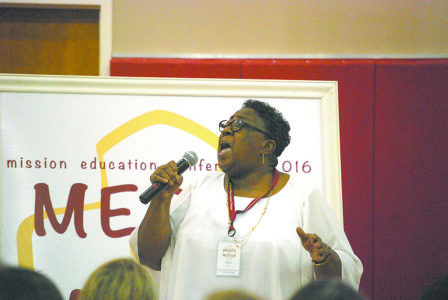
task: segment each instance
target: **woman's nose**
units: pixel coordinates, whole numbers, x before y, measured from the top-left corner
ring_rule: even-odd
[[[232,129],[231,131],[231,126],[229,125],[221,129],[221,134],[224,135],[232,135],[233,133]]]

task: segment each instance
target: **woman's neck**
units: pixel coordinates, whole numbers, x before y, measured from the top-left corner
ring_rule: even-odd
[[[275,169],[271,167],[272,168],[265,168],[261,170],[247,174],[243,176],[235,176],[229,177],[232,185],[234,196],[251,197],[256,198],[266,193],[271,187],[274,179],[274,175]]]

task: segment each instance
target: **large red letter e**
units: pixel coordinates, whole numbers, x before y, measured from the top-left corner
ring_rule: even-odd
[[[133,185],[120,185],[118,186],[114,186],[102,188],[101,193],[101,223],[103,231],[106,235],[112,238],[117,238],[126,236],[131,234],[135,227],[130,227],[118,230],[112,230],[110,226],[110,218],[114,216],[123,215],[130,215],[130,210],[125,208],[111,210],[110,205],[110,198],[111,194],[124,192],[131,191],[137,191],[137,186]]]

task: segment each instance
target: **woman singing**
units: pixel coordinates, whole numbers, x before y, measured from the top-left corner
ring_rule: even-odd
[[[289,125],[280,112],[266,103],[255,100],[248,100],[230,118],[219,123],[220,133],[218,151],[218,162],[221,172],[205,176],[184,187],[179,195],[175,195],[182,183],[182,176],[178,175],[176,163],[172,161],[158,168],[151,176],[150,181],[168,183],[168,187],[153,199],[142,222],[131,238],[131,245],[140,262],[156,270],[160,270],[160,299],[201,299],[218,290],[241,290],[266,299],[288,299],[303,285],[320,278],[337,278],[358,288],[362,271],[362,265],[358,257],[354,254],[340,223],[316,187],[307,186],[297,178],[276,170],[278,158],[290,142]]]

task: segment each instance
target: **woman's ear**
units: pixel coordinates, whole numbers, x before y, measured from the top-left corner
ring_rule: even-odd
[[[262,146],[262,154],[266,155],[270,155],[273,154],[276,148],[276,144],[275,140],[270,139],[268,140],[264,140]]]

